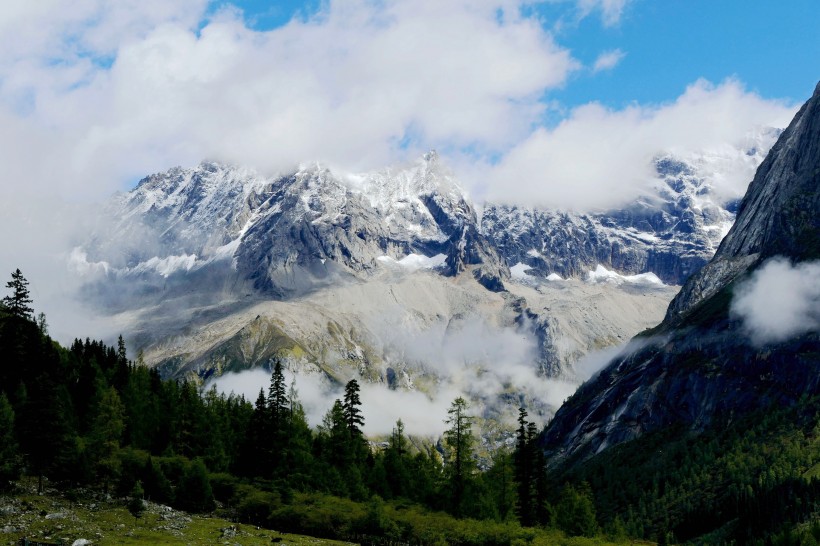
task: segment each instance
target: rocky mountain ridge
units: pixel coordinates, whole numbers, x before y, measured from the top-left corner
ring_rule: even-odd
[[[156,274],[166,279],[175,273],[202,269],[216,262],[231,260],[237,275],[228,275],[234,285],[238,283],[278,298],[293,297],[343,277],[365,277],[376,268],[379,257],[446,256],[442,274],[453,276],[474,265],[473,275],[486,287],[500,291],[514,264],[524,268],[527,276],[545,280],[551,275],[582,278],[599,265],[628,276],[651,272],[668,284],[680,284],[707,262],[734,220],[736,203],[713,191],[724,170],[759,163],[777,131],[761,131],[744,150],[735,149],[722,164],[696,156],[684,161],[666,153],[655,160],[656,179],[643,197],[619,209],[592,214],[489,203],[477,208],[434,151],[407,167],[357,175],[336,173],[318,164],[303,165],[293,173],[268,179],[250,170],[209,162],[190,169],[176,168],[144,178],[135,189],[112,200],[107,216],[113,219],[76,250],[74,258],[85,269],[90,264],[110,275],[128,276]]]
[[[88,277],[85,296],[119,321],[134,350],[144,349],[146,361],[159,366],[165,376],[207,378],[224,373],[269,365],[275,357],[286,359],[288,368],[339,382],[354,374],[390,388],[444,388],[454,367],[468,369],[477,377],[497,377],[498,393],[513,415],[518,403],[509,394],[537,377],[554,379],[537,405],[547,416],[563,399],[554,395],[586,377],[588,364],[576,365],[587,356],[618,345],[659,320],[675,288],[660,284],[659,277],[674,284],[710,257],[717,236],[732,223],[732,203],[721,204],[708,173],[718,173],[707,160],[684,162],[665,156],[655,163],[659,174],[652,192],[623,210],[591,215],[493,205],[475,206],[435,153],[428,153],[410,166],[359,175],[340,174],[318,164],[303,165],[285,176],[264,177],[252,171],[215,163],[148,176],[135,189],[112,200],[107,221],[72,257],[73,265]],[[442,350],[451,346],[449,361],[406,350],[408,340]],[[770,133],[763,132],[756,148],[732,152],[744,163],[755,162]],[[513,358],[494,352],[508,336],[521,349]],[[384,335],[384,324],[390,324],[405,336]],[[486,402],[490,415],[499,410],[497,402]],[[471,389],[477,400],[488,396],[482,389]],[[480,340],[465,340],[464,332],[473,332]],[[512,381],[506,369],[522,372]]]
[[[696,433],[723,423],[727,424],[771,405],[789,407],[805,396],[820,394],[820,332],[815,328],[802,329],[794,334],[774,341],[756,338],[733,307],[739,293],[774,258],[795,265],[820,260],[820,84],[812,97],[800,110],[760,166],[739,208],[737,220],[711,261],[687,281],[670,306],[664,321],[641,339],[639,348],[615,360],[581,388],[558,412],[542,438],[553,462],[584,460],[615,445],[673,426]],[[806,303],[816,307],[817,300]]]
[[[408,169],[395,172],[387,171],[358,176],[338,176],[320,165],[304,165],[291,175],[268,179],[246,170],[214,163],[204,163],[193,169],[175,169],[143,179],[133,191],[119,196],[111,203],[108,216],[114,219],[113,226],[106,225],[75,257],[122,278],[153,274],[164,277],[213,267],[215,263],[229,261],[238,278],[260,292],[278,298],[294,297],[345,278],[365,277],[377,268],[379,257],[399,259],[412,254],[431,257],[444,253],[447,259],[441,273],[452,276],[464,270],[466,265],[476,265],[474,274],[487,288],[500,289],[510,272],[475,227],[478,223],[477,214],[454,179],[441,167],[436,153],[427,154]]]

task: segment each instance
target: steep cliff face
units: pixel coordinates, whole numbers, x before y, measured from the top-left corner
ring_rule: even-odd
[[[665,323],[669,325],[679,324],[691,310],[718,292],[736,277],[774,256],[784,256],[798,262],[820,258],[820,195],[818,187],[820,159],[820,83],[813,96],[799,111],[760,166],[740,206],[735,224],[722,242],[711,262],[688,281],[670,306]]]
[[[802,395],[820,393],[820,333],[814,329],[778,342],[763,343],[750,337],[741,319],[730,312],[735,291],[772,257],[779,256],[794,263],[820,259],[820,88],[819,84],[813,96],[802,108],[761,165],[740,206],[737,220],[710,263],[689,279],[670,306],[663,324],[634,342],[640,347],[614,361],[584,386],[558,412],[543,436],[544,444],[554,461],[588,457],[612,446],[672,425],[681,425],[693,431],[704,430],[719,421],[728,422],[771,404],[793,405]]]

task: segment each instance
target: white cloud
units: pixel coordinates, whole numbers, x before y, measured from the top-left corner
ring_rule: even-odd
[[[742,319],[744,327],[752,342],[758,344],[782,342],[794,336],[807,332],[820,330],[820,262],[809,262],[792,265],[788,260],[777,258],[769,261],[754,273],[750,279],[736,289],[730,310],[733,315]]]
[[[57,2],[48,10],[20,7],[0,23],[0,28],[16,29],[0,41],[0,105],[3,113],[27,128],[28,135],[19,135],[11,126],[0,134],[0,140],[18,140],[28,153],[2,159],[27,164],[34,181],[44,184],[57,173],[67,193],[79,189],[99,196],[132,177],[177,164],[193,164],[205,157],[219,158],[275,172],[303,160],[319,159],[351,169],[381,167],[402,155],[433,147],[502,150],[524,136],[531,121],[544,109],[539,99],[545,90],[561,85],[577,64],[534,19],[523,18],[505,2],[332,2],[318,15],[265,33],[247,29],[238,12],[227,9],[203,22],[204,1],[192,0],[175,8],[164,2],[125,2],[115,4],[89,0],[76,7]],[[49,155],[33,173],[30,167],[46,141]]]
[[[575,391],[577,384],[570,381],[547,379],[537,373],[535,362],[536,338],[525,328],[493,327],[478,319],[467,320],[448,328],[444,323],[417,330],[410,327],[394,328],[391,317],[378,317],[384,322],[382,348],[394,362],[406,363],[410,368],[410,374],[417,378],[436,378],[422,389],[391,389],[383,383],[371,383],[358,377],[366,434],[373,437],[390,433],[398,418],[403,421],[408,434],[431,437],[437,437],[443,433],[448,409],[455,397],[464,396],[472,401],[471,415],[481,416],[490,407],[494,417],[513,427],[520,397],[533,404],[532,418],[536,418],[545,407],[554,410]],[[296,373],[295,385],[311,426],[317,426],[336,399],[344,396],[342,387],[333,384],[322,374]],[[258,369],[223,375],[208,382],[207,388],[215,384],[220,392],[243,394],[250,402],[256,399],[260,388],[267,389],[271,373]],[[289,371],[285,371],[289,382],[295,376]]]
[[[440,436],[446,427],[444,423],[450,403],[462,393],[449,387],[442,388],[431,397],[419,391],[391,390],[384,385],[368,383],[359,379],[361,407],[365,423],[363,432],[372,437],[390,434],[398,419],[403,420],[407,434],[431,437]],[[331,409],[335,399],[344,399],[344,387],[330,383],[325,376],[318,374],[293,373],[285,371],[286,380],[296,388],[298,401],[303,405],[310,427],[316,427],[321,424],[324,416]],[[252,404],[258,396],[260,388],[264,389],[266,397],[271,373],[260,368],[236,373],[229,373],[209,381],[205,386],[206,390],[214,386],[222,393],[241,395]]]
[[[621,49],[616,49],[603,52],[598,56],[593,65],[592,72],[594,73],[614,69],[626,55]]]
[[[41,285],[59,285],[66,269],[42,264],[73,247],[84,229],[78,220],[51,212],[62,203],[104,199],[145,175],[177,165],[191,166],[206,158],[242,164],[272,175],[303,161],[322,160],[346,171],[379,168],[436,147],[475,194],[510,201],[589,207],[634,195],[642,182],[648,156],[664,145],[693,147],[734,137],[757,123],[782,122],[792,111],[745,92],[734,82],[715,87],[699,82],[672,105],[611,111],[594,104],[575,109],[556,129],[537,128],[547,107],[549,91],[562,86],[580,66],[535,17],[522,17],[517,0],[453,1],[331,1],[319,13],[265,33],[249,29],[235,8],[207,15],[208,0],[37,1],[9,0],[0,13],[0,187],[4,200],[0,229],[17,237],[0,252],[0,273],[22,267]],[[627,4],[625,0],[580,0],[581,13],[601,13],[605,22],[616,23]],[[492,166],[480,157],[499,158]]]
[[[343,397],[343,390],[337,385],[331,384],[327,377],[319,373],[301,374],[285,370],[284,374],[288,385],[296,389],[298,399],[303,406],[309,423],[312,427],[318,426],[322,422],[322,418],[332,406],[335,399]],[[256,368],[236,373],[228,373],[210,380],[203,386],[206,391],[215,385],[219,392],[244,396],[247,401],[255,403],[261,388],[267,396],[271,378],[271,372],[260,368]]]
[[[538,340],[530,325],[526,324],[515,327],[507,327],[490,324],[478,318],[444,321],[418,328],[401,321],[400,317],[383,314],[375,318],[368,328],[382,340],[382,349],[390,361],[407,363],[411,368],[411,375],[432,376],[437,378],[436,391],[431,394],[431,408],[446,408],[456,396],[463,395],[475,401],[474,412],[480,415],[487,406],[506,409],[512,424],[517,406],[509,402],[499,402],[498,397],[504,393],[516,393],[535,403],[538,407],[549,407],[554,410],[573,393],[577,385],[571,382],[544,378],[537,371]],[[397,418],[405,419],[401,412],[405,406],[385,404],[379,410],[382,420],[394,423]],[[441,412],[435,411],[436,418],[440,418]]]
[[[521,17],[514,1],[336,1],[325,4],[319,14],[264,33],[248,28],[237,10],[227,9],[206,17],[207,0],[44,1],[7,1],[0,15],[0,163],[4,166],[0,186],[7,215],[0,219],[0,228],[18,238],[0,253],[0,272],[22,267],[43,284],[57,283],[65,268],[29,265],[44,261],[31,255],[69,250],[76,222],[57,220],[45,204],[45,198],[78,202],[106,198],[115,190],[125,189],[146,174],[211,158],[246,165],[272,175],[303,161],[322,160],[344,170],[378,168],[434,148],[472,148],[480,152],[505,150],[523,137],[544,108],[539,99],[545,91],[563,84],[578,64],[535,19]],[[35,223],[23,216],[34,204],[39,207]],[[30,230],[15,229],[25,223],[33,224]]]
[[[624,11],[627,5],[631,0],[578,0],[578,6],[581,13],[581,17],[585,17],[594,11],[600,10],[603,25],[609,27],[619,24]]]
[[[764,127],[784,127],[794,113],[794,108],[775,101],[766,100],[744,89],[739,82],[731,79],[717,86],[701,79],[687,88],[684,94],[672,103],[656,106],[633,105],[621,110],[612,110],[594,102],[574,109],[565,120],[552,129],[541,127],[512,149],[495,165],[474,166],[473,176],[483,181],[483,195],[492,200],[586,210],[616,206],[639,196],[653,177],[652,159],[662,151],[682,154],[709,150],[728,153],[739,153],[728,148],[747,139],[749,132]],[[718,180],[718,192],[736,197],[742,194],[751,178],[749,171],[743,170],[725,180]]]

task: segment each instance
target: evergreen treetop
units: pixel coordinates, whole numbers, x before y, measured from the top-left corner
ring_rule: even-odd
[[[445,443],[449,451],[447,468],[451,489],[453,514],[461,515],[465,489],[474,469],[475,464],[472,458],[472,448],[475,440],[472,431],[472,417],[467,414],[469,406],[466,400],[462,397],[458,397],[453,402],[448,412],[449,417],[444,422],[451,426],[444,434]]]
[[[344,400],[343,404],[344,418],[351,436],[362,436],[362,432],[361,428],[364,424],[364,419],[360,408],[361,402],[359,395],[360,388],[356,379],[351,379],[347,384],[345,388]]]
[[[24,277],[18,267],[11,275],[12,280],[6,283],[6,287],[12,289],[12,295],[4,297],[2,301],[4,307],[6,311],[13,316],[31,320],[33,313],[33,308],[29,306],[32,302],[28,286],[28,282]]]
[[[286,422],[286,418],[290,410],[290,405],[281,361],[277,358],[275,362],[268,394],[267,402],[271,425],[274,433],[280,433],[284,430]]]

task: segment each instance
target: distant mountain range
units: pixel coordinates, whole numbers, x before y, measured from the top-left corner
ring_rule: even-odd
[[[107,224],[74,254],[76,265],[86,267],[85,260],[113,275],[134,277],[153,273],[166,279],[179,271],[190,273],[223,261],[232,262],[241,280],[252,282],[254,289],[279,298],[291,297],[332,282],[339,277],[366,277],[383,255],[397,260],[414,253],[428,257],[444,254],[447,261],[441,272],[446,275],[458,274],[465,264],[482,266],[477,275],[488,288],[500,289],[509,275],[508,267],[520,264],[529,277],[583,277],[599,265],[626,275],[652,272],[667,284],[679,284],[705,264],[734,220],[737,201],[722,202],[714,187],[726,173],[759,163],[779,132],[773,128],[750,138],[746,149],[723,150],[720,162],[707,154],[680,159],[666,153],[655,160],[656,178],[645,196],[619,209],[590,214],[489,203],[476,207],[433,151],[406,168],[354,175],[337,174],[318,164],[304,165],[289,175],[265,179],[251,170],[208,162],[191,169],[178,168],[143,179],[134,190],[112,200],[109,213],[115,225]]]
[[[675,288],[709,260],[734,219],[737,202],[723,197],[720,181],[733,170],[745,172],[760,162],[780,131],[767,128],[741,146],[684,158],[662,153],[654,161],[656,176],[639,199],[616,210],[586,213],[488,203],[475,204],[433,151],[408,166],[361,174],[340,174],[318,164],[306,164],[284,176],[264,177],[249,169],[210,162],[145,177],[134,190],[113,197],[98,229],[71,253],[70,264],[86,281],[83,298],[121,324],[128,343],[167,376],[207,378],[254,367],[269,368],[274,357],[283,358],[294,373],[317,373],[330,384],[344,382],[353,374],[392,388],[434,390],[450,380],[455,364],[438,362],[448,358],[472,369],[472,377],[493,370],[498,390],[490,395],[471,382],[453,388],[470,390],[491,417],[501,404],[513,413],[519,402],[510,394],[518,389],[547,416],[553,412],[570,388],[515,383],[506,369],[527,369],[532,376],[578,384],[596,365],[581,359],[621,344],[661,319]],[[498,351],[507,334],[523,341],[520,350]],[[472,350],[462,338],[473,328],[483,339]],[[428,344],[431,350],[422,356],[413,345]],[[406,334],[399,341],[384,325]]]

